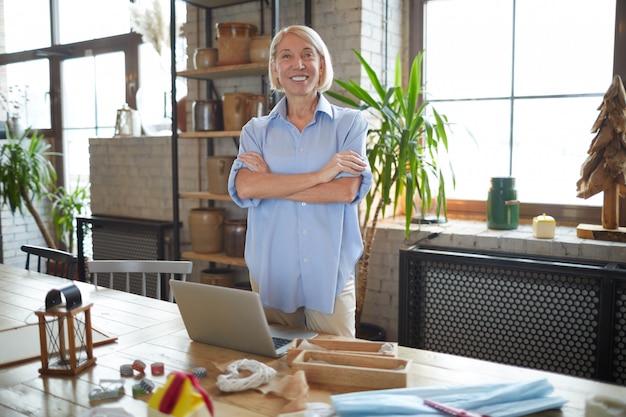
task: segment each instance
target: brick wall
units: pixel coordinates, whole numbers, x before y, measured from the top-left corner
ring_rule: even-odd
[[[44,239],[37,225],[32,217],[24,207],[24,216],[17,212],[13,215],[7,205],[3,206],[0,212],[0,219],[2,238],[2,263],[23,268],[25,264],[26,254],[20,250],[21,245],[27,243],[33,245],[46,246]],[[41,201],[36,201],[35,206],[43,217],[47,212],[47,206]],[[51,227],[48,231],[54,232]]]

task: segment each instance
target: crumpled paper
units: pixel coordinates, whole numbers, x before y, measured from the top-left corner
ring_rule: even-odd
[[[385,415],[390,417],[395,416],[432,417],[440,412],[422,403],[424,399],[430,399],[454,407],[493,417],[517,417],[549,409],[561,408],[568,400],[558,397],[548,397],[554,391],[552,386],[545,378],[527,382],[499,384],[490,384],[450,387],[403,388],[387,390],[371,391],[334,395],[331,398],[336,414],[341,417]]]

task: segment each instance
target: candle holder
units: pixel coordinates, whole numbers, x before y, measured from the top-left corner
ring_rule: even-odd
[[[74,284],[66,287],[49,291],[46,297],[46,305],[45,310],[40,310],[35,312],[38,318],[42,366],[39,370],[40,374],[55,375],[75,375],[95,363],[96,359],[93,355],[93,343],[90,310],[93,305],[92,303],[83,306],[80,291]],[[66,299],[63,305],[62,295]]]

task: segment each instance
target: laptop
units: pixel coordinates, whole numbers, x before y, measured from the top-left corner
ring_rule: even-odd
[[[170,286],[184,322],[188,335],[193,341],[259,355],[270,357],[279,357],[285,354],[295,338],[311,338],[317,336],[317,333],[304,330],[268,325],[259,295],[255,292],[233,288],[176,280],[170,280]]]

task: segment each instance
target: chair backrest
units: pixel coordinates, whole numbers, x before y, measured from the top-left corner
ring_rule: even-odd
[[[168,283],[170,279],[175,279],[176,274],[180,276],[180,280],[186,281],[187,275],[192,272],[193,264],[191,261],[148,260],[147,260],[92,260],[87,262],[87,268],[93,280],[94,285],[98,286],[98,275],[108,275],[109,281],[109,288],[113,288],[113,282],[114,274],[125,274],[125,291],[130,293],[130,288],[131,274],[141,274],[141,295],[147,296],[146,286],[147,274],[156,274],[156,285],[155,298],[162,298],[161,289],[163,285],[169,292],[169,300],[173,302],[173,295],[169,289]]]
[[[36,257],[37,267],[37,271],[56,276],[63,277],[69,279],[74,279],[74,275],[77,267],[77,257],[71,253],[60,250],[45,247],[30,245],[22,245],[21,250],[26,253],[26,259],[25,268],[30,269],[31,256]],[[42,265],[45,265],[45,269],[42,271]]]

